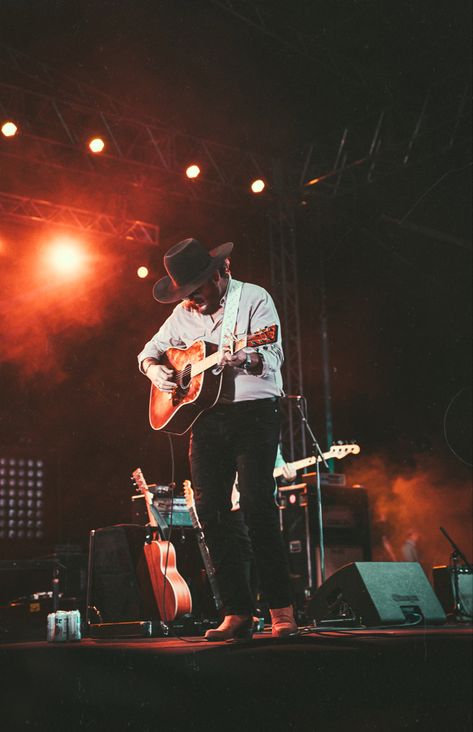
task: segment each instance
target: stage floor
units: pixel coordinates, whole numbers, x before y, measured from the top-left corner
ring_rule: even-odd
[[[50,644],[43,642],[8,643],[0,647],[3,730],[135,730],[150,731],[261,730],[284,730],[339,731],[366,730],[431,730],[461,732],[471,729],[472,626],[458,625],[379,630],[312,631],[290,640],[272,639],[268,633],[257,634],[250,643],[209,643],[200,638],[83,639],[80,643]]]

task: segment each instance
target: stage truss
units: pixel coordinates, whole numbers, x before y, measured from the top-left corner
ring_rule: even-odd
[[[151,117],[135,119],[128,108],[118,101],[8,47],[0,45],[0,68],[8,70],[10,83],[0,83],[0,112],[7,117],[15,117],[23,131],[17,140],[0,139],[0,156],[17,160],[33,169],[39,165],[56,169],[74,177],[78,185],[89,186],[91,180],[120,180],[127,190],[151,190],[166,196],[175,196],[221,207],[237,208],[247,201],[249,180],[262,176],[272,189],[271,204],[266,208],[272,288],[281,318],[285,348],[284,373],[286,392],[291,395],[304,395],[303,386],[297,252],[297,211],[299,206],[352,194],[434,154],[451,166],[452,155],[470,159],[470,85],[460,79],[450,79],[440,88],[429,91],[415,117],[400,109],[385,109],[369,120],[361,120],[328,139],[319,139],[281,161],[170,129]],[[19,190],[4,190],[0,195],[0,215],[7,219],[50,223],[144,244],[159,244],[159,224],[143,222],[127,208],[127,193],[114,195],[114,208],[127,213],[98,212],[26,195],[18,178]],[[290,410],[283,438],[290,456],[305,452],[305,437],[301,421],[295,410]],[[87,139],[100,133],[108,141],[107,153],[95,157],[86,150]],[[197,181],[189,181],[183,174],[185,167],[196,160],[205,172]],[[229,3],[216,3],[230,10]]]

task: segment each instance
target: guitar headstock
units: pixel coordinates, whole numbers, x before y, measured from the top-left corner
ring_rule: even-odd
[[[187,508],[191,509],[194,505],[194,494],[193,490],[191,486],[191,480],[184,480],[183,485],[183,490]]]
[[[278,326],[275,324],[264,328],[248,336],[247,341],[247,347],[255,347],[259,346],[266,345],[273,343],[277,340],[278,332]]]
[[[358,454],[360,451],[360,446],[357,444],[334,444],[330,449],[328,453],[324,453],[325,459],[330,459],[335,458],[339,459],[343,458],[349,454]]]

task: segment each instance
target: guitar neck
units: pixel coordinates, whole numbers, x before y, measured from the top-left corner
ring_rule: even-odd
[[[358,454],[360,451],[360,447],[355,444],[348,445],[342,444],[332,446],[332,448],[321,456],[310,456],[288,464],[288,466],[293,468],[296,471],[314,464],[322,462],[322,460],[327,460],[335,458],[340,459],[347,456],[349,454]],[[278,467],[273,470],[273,475],[275,478],[280,477],[283,473],[283,467]]]
[[[196,376],[217,365],[221,355],[219,351],[214,352],[203,359],[191,365],[191,377]],[[235,353],[245,347],[248,340],[248,336],[244,336],[235,342],[233,353]]]
[[[223,605],[215,576],[215,569],[205,539],[204,533],[201,525],[194,504],[188,504],[188,508],[194,530],[195,528],[196,534],[197,542],[204,566],[208,578],[214,601],[217,610],[220,610]]]
[[[194,505],[188,505],[188,508],[189,514],[191,518],[191,522],[194,529],[199,530],[202,528],[195,509]]]
[[[296,471],[309,466],[315,463],[317,459],[313,456],[311,456],[288,464]],[[282,476],[283,472],[283,467],[276,467],[273,472],[273,477],[277,478],[278,477]],[[320,462],[320,457],[318,459]]]

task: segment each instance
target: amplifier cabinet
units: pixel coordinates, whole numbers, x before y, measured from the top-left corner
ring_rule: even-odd
[[[345,564],[357,561],[371,561],[371,551],[369,507],[367,492],[365,488],[349,488],[338,486],[321,485],[325,559],[325,574],[326,578]],[[321,578],[318,514],[315,485],[301,484],[282,487],[278,491],[282,532],[286,548],[292,582],[297,597],[305,594],[309,588],[309,551],[312,571],[312,584],[320,584]]]

